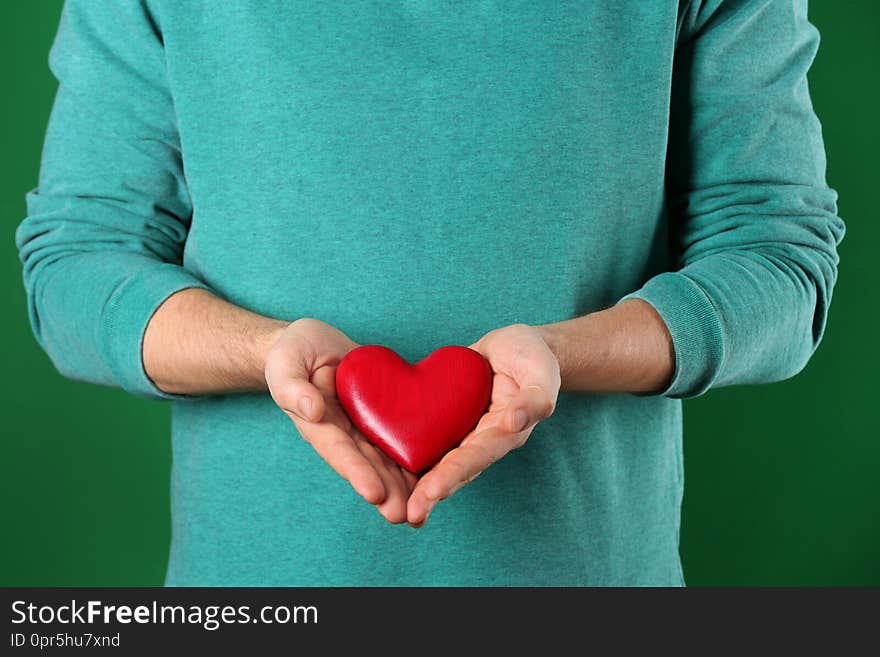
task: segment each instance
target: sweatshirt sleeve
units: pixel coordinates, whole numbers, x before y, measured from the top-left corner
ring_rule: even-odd
[[[844,236],[844,225],[837,213],[837,194],[825,182],[826,162],[820,124],[813,110],[806,75],[818,49],[819,34],[808,20],[805,0],[693,0],[682,14],[674,65],[666,184],[671,236],[678,257],[677,270],[658,274],[626,298],[640,298],[654,306],[671,332],[675,353],[675,372],[669,386],[661,394],[675,398],[692,397],[721,385],[769,382],[790,378],[804,367],[823,336],[838,264],[837,246]]]
[[[144,332],[153,313],[168,296],[184,288],[207,286],[180,265],[192,209],[185,179],[173,105],[166,78],[163,45],[158,25],[145,3],[137,0],[66,0],[49,57],[49,68],[59,82],[45,137],[37,187],[26,193],[27,215],[16,231],[31,326],[38,341],[60,373],[73,379],[121,387],[141,397],[171,399],[183,396],[166,394],[155,386],[144,371],[141,351]]]

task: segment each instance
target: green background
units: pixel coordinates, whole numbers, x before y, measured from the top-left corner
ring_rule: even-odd
[[[806,369],[794,379],[776,385],[720,389],[685,404],[685,489],[681,551],[688,585],[880,585],[880,424],[877,413],[878,311],[880,223],[876,219],[880,145],[880,5],[875,0],[821,1],[812,2],[809,15],[822,34],[820,51],[810,75],[811,94],[823,127],[829,161],[828,180],[840,195],[839,208],[849,230],[841,248],[841,267],[825,341]],[[61,9],[61,0],[21,1],[0,4],[0,88],[4,94],[0,170],[0,277],[5,312],[0,327],[0,345],[6,376],[2,377],[3,421],[0,442],[0,585],[161,585],[164,575],[169,537],[170,408],[134,398],[121,391],[67,380],[58,375],[31,336],[13,233],[25,213],[24,193],[36,184],[41,146],[56,85],[46,61]]]

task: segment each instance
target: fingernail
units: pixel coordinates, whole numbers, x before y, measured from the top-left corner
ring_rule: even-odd
[[[304,417],[307,419],[310,415],[312,407],[312,402],[310,398],[304,395],[299,401],[299,408]]]
[[[515,431],[519,432],[525,429],[528,419],[526,412],[522,409],[520,409],[515,412],[514,417],[514,426],[516,427]]]

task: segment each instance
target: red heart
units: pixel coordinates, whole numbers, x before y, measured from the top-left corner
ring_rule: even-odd
[[[356,427],[393,460],[410,472],[417,474],[434,464],[448,451],[454,447],[473,429],[488,406],[492,385],[492,370],[488,362],[479,352],[467,347],[451,345],[439,348],[417,363],[411,365],[390,348],[380,345],[363,345],[352,350],[339,362],[335,376],[337,396],[343,408]]]

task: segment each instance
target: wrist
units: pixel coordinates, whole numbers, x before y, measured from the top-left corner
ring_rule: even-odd
[[[559,365],[562,391],[577,390],[589,390],[584,381],[593,381],[598,385],[598,378],[605,364],[608,340],[601,337],[600,320],[594,312],[577,318],[541,325],[535,327],[557,360]]]
[[[265,372],[268,359],[270,354],[282,337],[286,329],[290,326],[291,322],[267,318],[257,329],[252,337],[252,349],[254,366],[253,370],[254,374],[258,379],[261,387],[265,387]]]
[[[534,325],[535,329],[556,359],[559,366],[563,387],[565,382],[565,354],[563,353],[564,337],[563,332],[560,327],[560,323],[549,323],[551,324]]]

